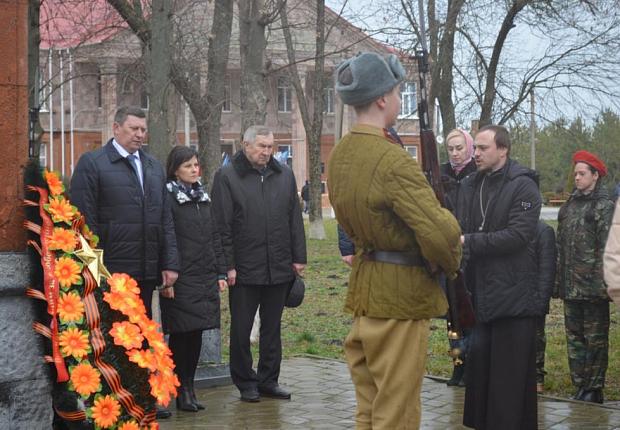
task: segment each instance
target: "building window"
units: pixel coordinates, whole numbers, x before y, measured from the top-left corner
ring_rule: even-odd
[[[277,82],[278,100],[278,112],[291,112],[292,108],[292,93],[288,77],[279,77]]]
[[[229,78],[224,79],[224,98],[222,107],[222,111],[225,112],[231,112],[231,82]]]
[[[410,117],[415,115],[417,111],[416,88],[415,83],[411,82],[403,82],[400,87],[401,93],[401,108],[400,117]]]
[[[126,74],[123,77],[121,85],[121,90],[122,94],[133,94],[134,90],[134,80],[130,75]]]
[[[324,101],[323,112],[326,113],[334,113],[334,89],[330,87],[324,89]]]
[[[405,145],[404,147],[405,149],[411,156],[414,160],[418,161],[418,147],[414,145]]]
[[[142,109],[148,110],[149,108],[149,97],[147,91],[143,89],[141,93],[140,105]]]
[[[40,146],[39,163],[41,167],[47,167],[47,144],[45,143],[41,143]]]
[[[274,157],[279,162],[282,164],[286,164],[288,167],[292,168],[292,158],[293,156],[292,145],[278,145],[278,149]]]
[[[96,91],[95,95],[96,101],[96,106],[100,108],[102,107],[102,95],[103,91],[102,84],[102,75],[100,69],[97,74]]]
[[[44,69],[41,69],[39,76],[39,105],[40,112],[49,112],[49,99],[51,92],[51,81],[47,82],[45,76]]]

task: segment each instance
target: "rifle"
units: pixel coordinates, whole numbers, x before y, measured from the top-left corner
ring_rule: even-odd
[[[416,50],[416,58],[418,67],[420,99],[418,106],[418,111],[422,152],[422,168],[440,204],[444,207],[446,202],[440,172],[436,139],[434,133],[430,127],[426,81],[429,71],[428,52],[426,48],[423,7],[422,0],[419,0],[421,49]],[[460,269],[453,280],[446,277],[446,294],[449,307],[447,318],[448,339],[457,340],[462,337],[463,329],[471,328],[475,323],[475,317],[469,293],[466,287],[464,276]],[[462,352],[455,347],[449,352],[457,365],[462,363],[459,357]]]

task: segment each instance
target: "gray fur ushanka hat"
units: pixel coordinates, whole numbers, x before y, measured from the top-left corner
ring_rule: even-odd
[[[335,75],[336,89],[342,101],[346,104],[354,106],[360,106],[371,102],[390,91],[404,79],[406,73],[402,65],[396,56],[392,54],[385,58],[378,54],[371,52],[365,52],[346,60],[338,66]]]

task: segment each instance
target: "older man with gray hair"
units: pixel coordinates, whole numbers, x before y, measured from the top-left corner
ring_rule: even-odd
[[[229,301],[231,314],[230,341],[230,368],[232,380],[241,392],[241,401],[258,402],[261,396],[283,399],[290,399],[291,394],[279,386],[278,380],[282,355],[281,348],[281,317],[289,288],[297,275],[302,275],[306,262],[306,249],[304,228],[296,182],[292,170],[273,158],[274,136],[268,128],[263,126],[252,126],[244,133],[243,148],[234,155],[231,163],[219,169],[215,176],[212,194],[213,200],[212,208],[220,234],[228,268]],[[261,318],[258,371],[253,371],[250,344],[250,334],[257,307]]]

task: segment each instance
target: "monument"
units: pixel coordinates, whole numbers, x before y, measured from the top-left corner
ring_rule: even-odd
[[[23,227],[24,218],[22,204],[24,186],[23,173],[28,161],[28,95],[27,26],[28,0],[0,0],[0,50],[3,54],[3,60],[0,64],[0,131],[3,141],[3,153],[0,159],[0,174],[2,186],[0,196],[0,428],[15,430],[46,430],[51,428],[53,415],[47,364],[42,360],[42,340],[32,329],[33,316],[31,300],[24,295],[29,282],[29,260],[26,250],[26,233]]]

